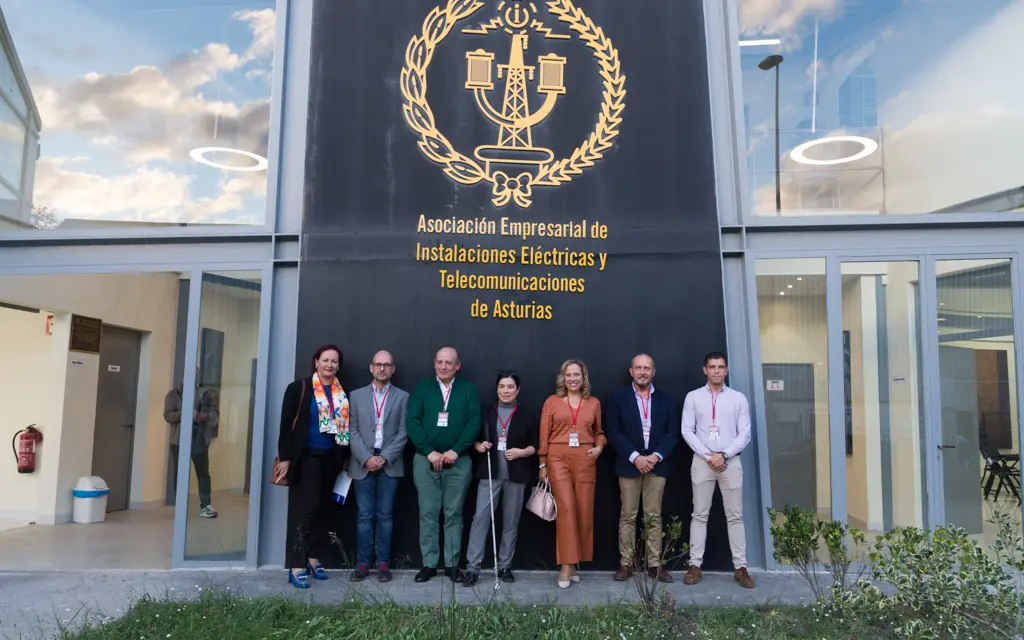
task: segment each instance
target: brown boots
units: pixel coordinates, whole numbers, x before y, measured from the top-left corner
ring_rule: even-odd
[[[691,565],[686,574],[683,581],[685,585],[695,585],[701,581],[702,577],[702,570],[698,567]]]
[[[755,588],[755,584],[748,572],[746,568],[741,568],[734,571],[734,579],[741,587],[749,589]],[[695,585],[701,581],[702,577],[702,572],[700,568],[691,565],[688,570],[683,580],[685,585]]]

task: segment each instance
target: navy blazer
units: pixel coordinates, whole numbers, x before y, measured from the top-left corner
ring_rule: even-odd
[[[615,463],[616,474],[620,477],[633,478],[640,476],[639,470],[628,460],[634,451],[644,456],[657,453],[664,459],[655,466],[653,473],[663,477],[671,476],[671,456],[680,437],[680,422],[673,398],[655,385],[655,390],[651,397],[651,429],[649,447],[644,447],[642,421],[634,390],[631,386],[613,392],[607,405],[604,429],[611,445],[618,454]]]

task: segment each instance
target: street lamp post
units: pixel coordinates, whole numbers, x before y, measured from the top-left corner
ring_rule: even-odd
[[[768,56],[757,65],[760,69],[766,71],[775,70],[775,184],[777,215],[781,216],[781,178],[780,155],[780,114],[779,99],[780,79],[779,68],[784,59],[782,55],[775,54]]]

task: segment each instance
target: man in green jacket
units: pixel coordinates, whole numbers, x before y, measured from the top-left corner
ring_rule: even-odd
[[[468,454],[480,431],[480,402],[477,390],[470,382],[455,377],[461,365],[457,351],[449,346],[437,351],[434,363],[436,378],[418,383],[408,400],[406,430],[416,450],[413,468],[414,483],[417,488],[420,517],[420,543],[423,566],[414,579],[418,583],[426,582],[436,575],[439,555],[439,513],[443,508],[445,522],[444,531],[445,575],[455,582],[461,577],[458,570],[463,528],[463,504],[471,482],[472,462]]]

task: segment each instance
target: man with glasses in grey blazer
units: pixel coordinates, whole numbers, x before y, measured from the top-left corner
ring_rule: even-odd
[[[373,378],[370,385],[353,391],[350,395],[350,442],[351,454],[348,472],[353,481],[358,512],[357,523],[357,550],[356,567],[350,576],[351,581],[360,582],[369,576],[373,551],[376,550],[377,581],[391,582],[390,554],[393,525],[393,507],[400,478],[404,475],[403,450],[407,441],[406,416],[409,394],[390,383],[396,367],[393,358],[389,351],[379,351],[374,355],[369,368]]]

